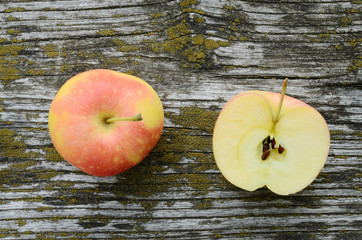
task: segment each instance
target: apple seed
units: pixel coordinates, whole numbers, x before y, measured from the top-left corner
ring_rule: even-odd
[[[270,148],[269,148],[265,151],[263,151],[262,158],[262,160],[266,160],[270,154]]]
[[[281,154],[284,152],[284,149],[280,144],[278,148],[278,153]]]

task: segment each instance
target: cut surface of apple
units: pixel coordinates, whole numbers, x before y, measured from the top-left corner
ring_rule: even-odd
[[[275,193],[282,195],[292,194],[302,190],[315,179],[325,164],[329,152],[330,140],[329,130],[325,120],[318,111],[300,100],[278,93],[262,91],[248,91],[233,97],[223,108],[216,122],[213,137],[213,148],[216,164],[225,178],[233,184],[243,189],[252,191],[265,186]]]

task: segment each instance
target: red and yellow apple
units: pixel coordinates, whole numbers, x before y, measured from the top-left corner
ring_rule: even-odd
[[[319,112],[304,102],[285,95],[287,84],[287,78],[283,85],[282,94],[264,91],[248,91],[235,96],[229,100],[220,113],[215,124],[213,136],[213,150],[216,163],[223,176],[230,182],[240,188],[251,191],[265,186],[275,193],[282,195],[292,194],[300,191],[313,182],[323,167],[328,156],[330,141],[329,129],[326,122]]]
[[[144,81],[134,76],[105,69],[97,69],[81,73],[68,80],[60,89],[52,102],[49,112],[49,130],[54,147],[64,159],[81,170],[91,175],[98,176],[110,176],[118,174],[131,168],[142,161],[156,145],[162,133],[164,122],[163,106],[157,94],[151,86]]]

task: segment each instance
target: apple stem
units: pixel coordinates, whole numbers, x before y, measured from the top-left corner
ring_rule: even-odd
[[[278,108],[276,116],[273,121],[275,125],[278,122],[279,118],[279,117],[283,103],[284,98],[286,91],[286,90],[288,83],[288,78],[286,78],[283,83],[282,90],[281,94]]]
[[[139,121],[143,120],[141,113],[138,113],[138,114],[132,117],[116,117],[110,118],[105,120],[105,122],[109,124],[110,123],[117,121]]]

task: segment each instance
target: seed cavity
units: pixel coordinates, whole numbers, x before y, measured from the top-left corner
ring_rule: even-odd
[[[277,142],[276,142],[275,138],[270,139],[272,138],[269,136],[263,140],[262,149],[262,154],[261,158],[262,160],[266,160],[268,158],[270,154],[272,149],[278,149],[278,153],[281,154],[283,153],[285,149],[279,143],[279,146],[277,146]]]

